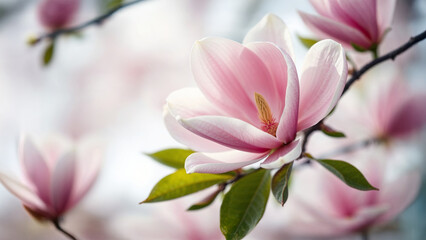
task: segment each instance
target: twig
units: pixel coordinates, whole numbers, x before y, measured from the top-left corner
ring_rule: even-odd
[[[411,37],[409,41],[396,49],[384,55],[373,60],[367,64],[357,71],[354,71],[351,78],[347,82],[343,91],[342,95],[349,89],[351,85],[370,69],[375,66],[383,62],[391,59],[394,60],[397,56],[401,54],[422,40],[426,39],[426,30],[417,36]],[[304,131],[305,136],[302,141],[302,155],[298,158],[301,159],[306,149],[307,142],[311,134],[317,130],[319,130],[323,120],[318,123],[310,128]]]
[[[361,239],[364,240],[369,240],[369,236],[368,231],[364,231],[362,232],[361,233]]]
[[[359,70],[354,72],[352,76],[347,82],[344,89],[343,93],[345,93],[354,82],[360,78],[363,74],[376,65],[383,62],[392,59],[393,61],[396,57],[410,48],[414,45],[423,40],[426,39],[426,31],[425,31],[420,34],[414,37],[411,37],[409,41],[403,45],[392,51],[382,56],[375,59],[367,64]]]
[[[365,148],[373,144],[380,142],[381,140],[377,138],[372,138],[370,139],[362,140],[362,141],[347,145],[339,149],[335,150],[332,151],[322,155],[318,158],[329,158],[338,155],[346,154],[351,153],[360,149]]]
[[[69,238],[73,240],[77,240],[78,239],[71,234],[65,230],[60,226],[59,219],[57,218],[53,220],[52,221],[52,222],[57,230],[61,232]]]
[[[106,13],[95,18],[91,20],[76,26],[68,28],[64,28],[56,30],[46,34],[44,34],[31,40],[31,44],[34,45],[40,42],[45,39],[55,40],[58,36],[65,34],[74,33],[92,25],[98,25],[102,24],[105,20],[109,18],[113,15],[118,11],[125,8],[140,2],[145,1],[143,0],[135,0],[125,3],[124,3],[117,7],[113,9],[112,9]]]

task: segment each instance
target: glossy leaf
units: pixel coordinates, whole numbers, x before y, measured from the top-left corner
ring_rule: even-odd
[[[175,168],[184,168],[184,164],[186,159],[190,154],[194,153],[194,151],[185,149],[179,149],[176,148],[172,149],[167,149],[150,154],[146,154],[158,162],[167,166]]]
[[[224,189],[220,188],[199,202],[191,206],[188,210],[189,211],[199,210],[204,208],[212,204],[216,198],[223,190]]]
[[[328,136],[338,138],[346,137],[344,133],[337,131],[334,129],[324,124],[321,124],[320,127],[321,127],[321,131]]]
[[[307,38],[302,37],[298,35],[299,36],[297,36],[300,41],[305,47],[309,49],[310,48],[316,43],[318,42],[318,40]]]
[[[196,192],[207,188],[216,184],[225,182],[233,178],[233,175],[223,174],[205,174],[197,173],[187,174],[184,169],[180,169],[175,172],[169,175],[160,180],[154,187],[146,200],[140,203],[145,203],[165,201],[174,199],[191,194]]]
[[[273,194],[277,201],[283,206],[287,200],[288,198],[288,188],[293,164],[293,160],[292,162],[286,164],[281,167],[275,174],[272,179],[271,188]]]
[[[364,191],[373,190],[379,190],[372,186],[358,169],[349,163],[344,161],[337,160],[323,159],[317,159],[315,160],[349,186],[356,189]]]
[[[44,66],[48,66],[51,62],[53,58],[55,46],[55,42],[53,41],[52,40],[46,48],[44,52],[43,59],[43,64]]]
[[[236,182],[225,196],[222,203],[220,213],[220,228],[227,240],[241,239],[245,236],[255,227],[262,217],[264,213],[269,196],[270,182],[270,170],[261,169],[245,176]]]

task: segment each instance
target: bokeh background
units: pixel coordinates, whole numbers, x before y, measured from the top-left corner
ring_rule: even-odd
[[[32,47],[25,43],[29,37],[46,31],[37,19],[38,0],[0,0],[0,171],[15,176],[21,175],[17,152],[17,143],[20,132],[28,132],[35,135],[64,134],[76,139],[92,135],[105,143],[104,162],[98,179],[92,190],[75,209],[69,212],[64,220],[64,227],[82,239],[220,239],[218,204],[198,212],[188,213],[184,210],[203,197],[203,193],[167,203],[139,205],[157,181],[174,170],[156,163],[144,155],[164,148],[181,146],[170,137],[162,123],[162,112],[165,99],[170,92],[183,87],[195,85],[189,68],[189,56],[193,42],[207,36],[219,36],[241,41],[245,33],[267,13],[274,13],[283,19],[291,30],[296,56],[296,65],[301,66],[306,49],[298,42],[296,35],[313,36],[297,14],[297,10],[314,12],[307,0],[294,1],[254,0],[148,0],[120,11],[101,25],[86,28],[79,37],[65,36],[58,39],[54,58],[49,66],[43,67],[42,57],[46,42]],[[0,187],[0,240],[29,239],[66,239],[49,224],[37,223],[24,211],[19,200],[9,193],[4,187]],[[382,47],[383,52],[394,48],[406,41],[409,37],[426,29],[426,0],[398,0],[393,27]],[[422,184],[420,192],[415,202],[396,220],[389,226],[372,235],[378,239],[406,239],[419,240],[426,236],[426,184]],[[399,65],[403,70],[401,74],[413,88],[426,90],[426,43],[422,42],[392,63],[387,63],[374,71],[391,72]],[[83,0],[74,24],[84,22],[102,13],[105,8],[106,0]],[[271,222],[279,223],[279,215],[287,214],[284,208],[274,211],[278,216],[273,217],[267,214],[248,239],[281,239],[277,236],[267,235],[261,227]],[[425,131],[409,144],[416,145],[423,173],[426,165]],[[358,235],[342,239],[359,239]],[[382,72],[376,72],[374,76],[381,76]]]

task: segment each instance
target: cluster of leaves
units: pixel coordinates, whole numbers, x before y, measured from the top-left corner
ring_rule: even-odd
[[[260,169],[239,170],[222,174],[208,174],[196,173],[188,174],[185,172],[184,165],[185,159],[194,151],[183,149],[168,149],[147,155],[158,162],[165,165],[176,169],[175,172],[161,179],[154,187],[147,198],[140,203],[150,203],[170,200],[185,196],[208,188],[217,185],[217,189],[200,201],[189,207],[188,211],[198,210],[209,206],[217,197],[221,193],[225,194],[222,201],[220,212],[220,228],[226,239],[241,239],[249,233],[257,224],[261,219],[265,211],[268,199],[271,191],[277,201],[283,206],[287,200],[289,193],[289,183],[293,165],[293,162],[286,164],[274,173],[270,170],[259,168]],[[327,159],[317,159],[306,153],[306,157],[320,164],[339,178],[349,186],[361,190],[378,190],[370,185],[360,171],[350,164],[344,161]]]

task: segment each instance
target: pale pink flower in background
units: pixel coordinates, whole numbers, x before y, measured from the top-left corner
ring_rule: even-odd
[[[383,90],[376,95],[369,106],[371,119],[370,124],[372,132],[374,132],[375,136],[384,139],[401,138],[421,129],[426,123],[426,93],[422,92],[413,92],[400,77],[392,80],[391,79],[389,84],[383,86]]]
[[[71,23],[75,16],[79,8],[80,4],[80,0],[43,0],[40,4],[38,10],[38,16],[40,21],[43,26],[49,29],[56,29],[60,28],[65,27]]]
[[[347,79],[347,65],[344,52],[341,45],[331,40],[320,41],[308,51],[301,72],[300,82],[291,56],[292,52],[290,38],[285,24],[276,16],[269,14],[262,19],[246,36],[243,44],[223,38],[205,38],[195,43],[191,57],[192,72],[199,88],[187,88],[176,91],[169,95],[165,112],[165,123],[172,136],[182,143],[199,152],[191,155],[187,158],[185,167],[188,173],[197,172],[220,173],[240,168],[265,159],[260,166],[266,168],[276,168],[297,158],[301,152],[301,141],[296,137],[297,133],[312,126],[321,120],[333,109],[341,94]]]
[[[320,16],[317,16],[303,12],[299,13],[306,25],[321,38],[331,38],[337,41],[346,47],[351,47],[351,44],[355,44],[363,48],[368,49],[381,42],[386,32],[390,27],[395,6],[397,0],[310,0],[311,5],[313,6]]]
[[[86,194],[94,183],[99,171],[101,160],[101,155],[100,148],[89,140],[81,140],[75,150],[73,145],[66,138],[59,138],[55,137],[47,140],[41,149],[32,142],[28,137],[22,137],[19,149],[19,156],[24,173],[24,179],[19,181],[0,173],[0,181],[9,191],[20,199],[27,210],[36,218],[44,219],[55,220],[78,203]]]
[[[386,151],[379,151],[375,148],[370,148],[361,154],[348,158],[346,155],[345,160],[350,160],[365,175],[369,182],[380,189],[379,191],[369,191],[363,192],[349,187],[327,170],[315,163],[310,167],[303,168],[293,173],[293,184],[290,191],[290,197],[281,213],[273,213],[275,222],[272,226],[268,226],[270,231],[277,231],[287,235],[311,237],[331,237],[357,234],[377,226],[382,226],[396,218],[416,197],[421,185],[421,170],[410,160],[414,160],[407,151],[397,153],[402,149],[390,151],[386,149],[380,149]],[[281,228],[278,228],[278,223],[281,223]]]

